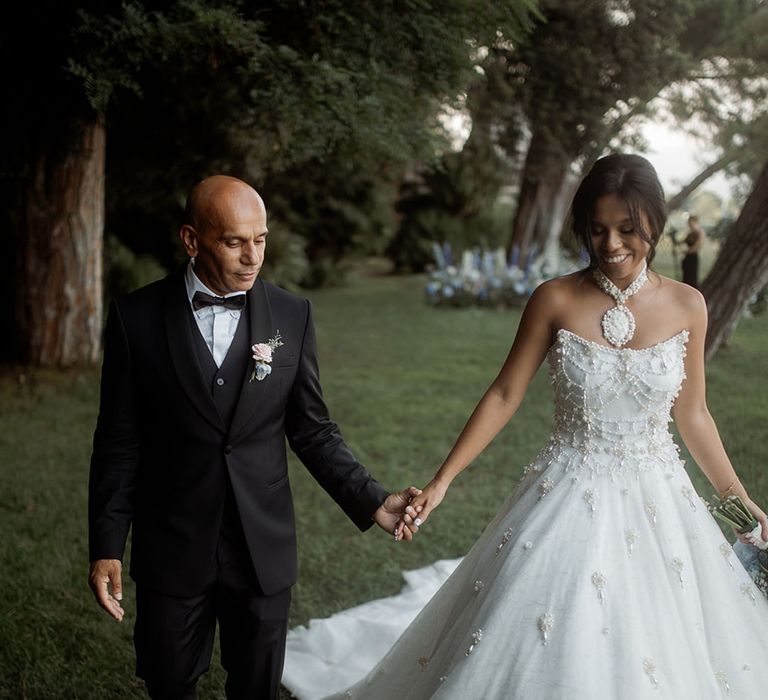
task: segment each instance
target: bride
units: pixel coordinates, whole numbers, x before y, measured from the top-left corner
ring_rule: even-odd
[[[598,160],[577,191],[572,206],[573,230],[590,254],[590,268],[543,284],[531,296],[507,359],[433,479],[412,502],[416,525],[426,523],[457,475],[473,461],[516,412],[532,377],[546,359],[554,392],[555,429],[547,445],[524,471],[523,479],[461,563],[365,680],[335,697],[368,700],[478,699],[565,700],[759,698],[768,686],[768,604],[753,585],[690,482],[668,428],[672,413],[683,442],[720,495],[738,494],[762,525],[762,539],[768,540],[767,516],[748,496],[727,456],[705,401],[704,343],[707,326],[706,305],[699,291],[655,273],[649,267],[666,220],[663,190],[651,165],[640,156],[614,154]]]

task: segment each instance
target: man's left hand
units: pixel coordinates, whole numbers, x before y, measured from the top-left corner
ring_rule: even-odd
[[[419,529],[415,522],[419,512],[410,505],[411,499],[420,494],[421,490],[413,486],[398,492],[391,493],[373,515],[375,522],[383,529],[394,537],[396,541],[403,539],[410,541]]]

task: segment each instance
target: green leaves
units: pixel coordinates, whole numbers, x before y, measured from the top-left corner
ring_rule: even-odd
[[[468,89],[477,48],[520,38],[528,28],[534,0],[411,0],[407,1],[280,0],[252,3],[241,0],[124,0],[121,4],[82,0],[72,3],[38,0],[19,10],[18,18],[0,27],[0,57],[13,73],[6,90],[12,107],[3,117],[6,171],[14,178],[19,164],[31,163],[55,141],[65,153],[84,123],[104,113],[107,127],[107,229],[138,253],[153,252],[168,266],[174,258],[171,240],[185,194],[196,181],[213,172],[227,172],[253,182],[267,197],[271,215],[292,220],[291,231],[310,241],[308,255],[313,262],[328,249],[336,260],[364,240],[382,249],[376,241],[391,226],[392,200],[387,201],[388,221],[377,213],[360,223],[378,189],[389,193],[405,167],[431,160],[444,132],[436,127],[436,116],[444,103],[453,103]],[[38,62],[17,60],[34,43]],[[337,203],[323,204],[332,189]]]

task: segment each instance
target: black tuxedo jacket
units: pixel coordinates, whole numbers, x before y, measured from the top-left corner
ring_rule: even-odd
[[[249,381],[254,362],[249,361],[234,414],[228,427],[219,416],[192,346],[194,326],[182,272],[142,288],[111,305],[106,327],[100,410],[94,440],[89,489],[89,559],[122,558],[128,533],[132,525],[131,577],[166,595],[198,596],[211,581],[229,476],[248,548],[262,590],[267,596],[291,586],[297,578],[297,561],[294,516],[286,462],[286,440],[306,467],[360,529],[366,529],[387,493],[355,459],[329,416],[321,394],[310,302],[258,279],[247,295],[250,345],[273,338],[279,329],[284,345],[274,352],[271,374],[261,381]]]

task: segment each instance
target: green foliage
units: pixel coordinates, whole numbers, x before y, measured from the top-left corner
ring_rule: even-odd
[[[299,2],[280,0],[261,4],[256,12],[248,3],[233,1],[215,3],[187,0],[173,3],[161,13],[134,2],[115,23],[129,22],[146,29],[153,52],[140,71],[140,90],[124,91],[109,115],[110,143],[109,174],[111,223],[122,240],[135,247],[137,216],[154,219],[154,228],[141,227],[149,243],[162,242],[161,258],[169,258],[167,223],[177,216],[183,196],[198,179],[213,172],[227,172],[252,182],[265,197],[270,212],[305,240],[314,282],[337,277],[336,270],[351,252],[365,253],[381,251],[395,228],[390,214],[394,186],[403,167],[417,159],[429,159],[441,137],[433,119],[443,101],[454,99],[466,84],[471,66],[469,41],[480,41],[500,30],[515,37],[525,24],[529,1],[472,3],[468,1],[395,3]],[[122,47],[111,45],[116,32],[96,18],[87,27],[95,41],[101,41],[106,56],[121,55]],[[101,62],[82,66],[83,75],[99,74]]]
[[[67,72],[81,81],[86,96],[92,108],[98,113],[104,113],[110,104],[123,91],[141,95],[139,75],[143,65],[151,54],[158,38],[151,21],[140,4],[127,2],[121,5],[120,14],[108,14],[101,11],[94,12],[82,7],[77,11],[78,21],[71,29],[72,49],[79,49],[67,58],[66,65]],[[121,60],[115,60],[118,54]]]
[[[521,135],[522,120],[520,110],[506,76],[508,65],[498,54],[497,47],[509,43],[500,36],[491,46],[478,51],[479,62],[466,99],[466,109],[472,124],[469,137],[460,151],[444,153],[438,161],[426,164],[422,171],[404,180],[400,189],[397,208],[402,217],[396,234],[386,250],[397,271],[422,271],[432,260],[431,245],[433,241],[447,241],[462,249],[482,245],[495,247],[507,238],[508,222],[499,219],[498,211],[507,209],[499,200],[500,189],[514,177],[514,166],[509,154],[515,150]]]
[[[158,264],[155,258],[146,255],[140,256],[134,253],[114,237],[106,236],[104,243],[104,296],[106,300],[114,299],[161,278],[168,274],[166,270]]]
[[[402,215],[402,220],[396,234],[387,247],[386,254],[393,262],[396,270],[400,272],[414,271],[419,272],[434,264],[433,243],[449,243],[453,251],[457,252],[477,247],[492,249],[503,247],[508,234],[509,206],[499,202],[494,207],[463,215],[451,209],[442,195],[449,195],[453,192],[449,178],[434,177],[437,171],[432,171],[426,175],[425,182],[410,183],[402,188],[398,208]]]
[[[147,696],[134,675],[132,632],[135,596],[132,581],[125,585],[126,623],[118,625],[99,609],[87,587],[86,507],[87,465],[98,400],[97,374],[38,372],[24,375],[7,366],[0,375],[0,481],[0,698],[140,699]],[[430,478],[507,354],[520,314],[485,310],[434,311],[420,302],[424,278],[387,278],[356,281],[347,288],[313,292],[324,390],[333,415],[356,454],[387,487],[422,486]],[[477,462],[459,478],[415,542],[396,545],[379,530],[361,535],[295,460],[289,464],[298,524],[300,579],[294,591],[290,625],[301,624],[373,598],[394,594],[403,586],[400,572],[465,553],[497,510],[551,430],[551,397],[545,370],[536,376],[519,413]],[[768,375],[759,372],[768,338],[768,315],[742,321],[732,341],[708,367],[708,400],[731,458],[758,503],[768,503],[768,475],[764,469],[765,416],[768,411]],[[224,679],[217,655],[201,687],[201,697],[222,700]],[[712,489],[688,458],[688,465],[700,494],[708,497]]]
[[[303,282],[306,286],[315,287],[342,283],[352,259],[365,255],[379,255],[390,238],[395,225],[392,204],[394,186],[387,174],[377,177],[355,169],[353,162],[338,158],[330,169],[328,163],[316,161],[306,164],[300,169],[278,174],[271,178],[263,190],[268,209],[293,232],[304,239],[309,267]]]
[[[406,164],[430,159],[442,137],[435,118],[442,104],[458,99],[470,76],[472,48],[497,36],[518,37],[527,25],[534,0],[469,0],[348,3],[342,0],[273,0],[256,4],[240,0],[126,0],[120,4],[83,0],[69,4],[50,1],[18,7],[0,29],[0,58],[10,77],[7,91],[12,109],[4,110],[2,129],[6,144],[1,165],[10,185],[18,171],[55,143],[65,154],[82,122],[107,114],[107,229],[136,254],[154,254],[166,268],[178,258],[173,242],[185,194],[203,176],[222,171],[250,181],[269,199],[270,211],[306,240],[310,265],[329,268],[328,277],[350,251],[381,251],[395,228],[379,201],[373,221],[365,220],[365,206],[393,188]],[[293,209],[303,198],[313,204]]]
[[[529,33],[519,41],[495,41],[478,60],[478,74],[467,108],[472,118],[473,129],[462,153],[443,158],[441,178],[437,169],[428,170],[424,177],[433,201],[423,200],[423,208],[454,216],[459,211],[484,211],[509,180],[514,182],[521,150],[526,151],[518,198],[520,219],[506,229],[516,235],[515,243],[526,249],[535,242],[541,247],[562,225],[553,215],[559,196],[569,188],[563,176],[573,164],[589,165],[613,139],[615,145],[642,146],[636,134],[622,131],[628,121],[651,110],[650,101],[666,86],[685,75],[696,63],[693,49],[686,44],[689,26],[709,0],[650,0],[646,2],[618,3],[607,0],[548,0],[539,4],[540,16]],[[721,29],[700,26],[697,35],[709,48]],[[401,229],[418,228],[420,223],[404,220]],[[463,164],[461,168],[450,167],[449,158]]]
[[[269,224],[269,232],[266,258],[260,276],[266,280],[289,290],[297,291],[306,277],[309,266],[305,250],[305,239],[293,233],[280,223],[273,220]]]
[[[768,150],[768,13],[768,7],[760,0],[742,0],[726,3],[710,0],[697,14],[686,35],[686,40],[700,60],[695,67],[664,95],[665,107],[676,121],[689,131],[711,142],[729,161],[726,170],[734,177],[745,175],[750,181],[756,179],[764,164],[764,155]],[[748,191],[744,191],[742,199],[746,199]]]
[[[648,102],[664,87],[684,73],[689,63],[689,57],[681,43],[681,37],[693,14],[695,3],[687,0],[615,3],[604,0],[550,0],[540,5],[546,21],[536,25],[526,41],[508,51],[509,76],[541,154],[539,163],[528,164],[527,173],[546,172],[551,162],[567,164],[581,157],[597,157],[628,114],[643,114],[648,108]]]
[[[768,286],[761,289],[750,302],[749,307],[749,313],[754,316],[757,315],[764,314],[768,308]]]

